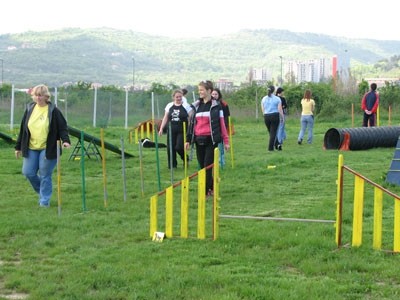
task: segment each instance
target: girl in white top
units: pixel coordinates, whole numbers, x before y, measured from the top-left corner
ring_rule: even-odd
[[[177,167],[177,152],[184,163],[184,146],[183,125],[185,124],[187,130],[188,120],[188,115],[192,108],[186,103],[184,104],[182,100],[183,94],[181,90],[175,90],[172,95],[173,101],[167,104],[165,108],[165,112],[159,131],[159,135],[161,136],[167,123],[171,123],[167,130],[168,136],[167,140],[168,156],[168,168],[171,169],[171,159],[172,161],[172,167],[175,168]]]

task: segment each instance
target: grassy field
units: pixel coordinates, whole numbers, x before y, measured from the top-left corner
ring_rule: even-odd
[[[149,235],[149,197],[159,190],[155,149],[143,149],[143,195],[142,190],[138,145],[127,143],[127,132],[121,128],[106,128],[104,140],[119,146],[121,135],[126,139],[125,150],[135,156],[125,161],[127,178],[126,201],[124,199],[121,157],[112,152],[106,151],[106,178],[107,204],[105,208],[102,164],[94,159],[85,161],[85,195],[83,199],[81,163],[70,159],[72,148],[64,151],[61,162],[61,177],[62,213],[57,212],[57,177],[54,173],[54,192],[50,209],[38,208],[36,196],[21,172],[22,161],[14,158],[13,148],[0,140],[1,179],[0,202],[0,299],[262,299],[399,299],[398,255],[372,249],[373,190],[367,185],[365,195],[363,245],[358,248],[351,248],[353,196],[353,176],[345,174],[345,191],[343,241],[344,247],[338,250],[335,243],[335,229],[333,223],[290,222],[231,219],[220,218],[220,238],[212,242],[209,229],[206,240],[196,240],[196,199],[191,199],[190,239],[169,238],[160,243],[153,242]],[[384,179],[394,154],[394,148],[384,148],[342,152],[322,149],[324,134],[330,127],[343,128],[351,124],[316,123],[314,144],[297,145],[299,125],[299,118],[290,118],[287,125],[288,137],[281,151],[267,152],[267,131],[262,121],[239,121],[235,122],[234,149],[234,168],[231,167],[231,155],[227,154],[227,165],[221,172],[221,214],[328,220],[335,220],[336,204],[336,186],[338,155],[343,154],[345,164],[370,179],[399,195],[400,188],[386,185]],[[384,218],[383,249],[393,249],[393,199],[384,196]],[[168,170],[165,149],[160,149],[160,183],[163,189],[171,184],[171,176]],[[181,163],[174,174],[175,181],[183,178],[183,171]],[[197,163],[193,161],[189,168],[189,174],[196,172]],[[87,132],[99,137],[99,129],[87,128]],[[174,201],[179,205],[179,187]]]

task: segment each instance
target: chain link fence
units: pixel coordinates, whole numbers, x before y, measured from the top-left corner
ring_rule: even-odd
[[[141,92],[115,91],[105,91],[100,89],[78,90],[73,90],[50,88],[52,96],[51,100],[61,110],[69,125],[73,127],[101,127],[105,128],[109,126],[133,128],[139,123],[151,119],[161,119],[164,114],[164,109],[167,103],[172,101],[171,95],[158,95],[151,93]],[[19,128],[22,117],[27,106],[32,100],[27,90],[15,90],[8,93],[0,90],[0,123],[3,128],[9,126],[10,130]]]

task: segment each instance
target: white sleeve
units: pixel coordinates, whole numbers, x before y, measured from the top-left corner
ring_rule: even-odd
[[[184,108],[185,108],[188,113],[191,113],[189,112],[193,109],[192,108],[188,103],[184,103],[182,104]]]
[[[167,104],[165,108],[165,112],[169,112],[170,108],[173,106],[173,102],[171,102]]]

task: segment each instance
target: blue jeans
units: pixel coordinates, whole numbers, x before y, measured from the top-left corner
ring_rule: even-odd
[[[282,122],[281,121],[278,128],[277,137],[278,144],[283,144],[283,142],[286,138],[285,123],[285,121]]]
[[[310,144],[312,143],[313,139],[313,135],[314,117],[311,115],[302,115],[301,118],[301,129],[299,133],[298,140],[298,141],[302,141],[305,134],[306,129],[308,128],[308,132],[307,143]]]
[[[47,160],[45,156],[45,150],[32,150],[28,149],[28,157],[24,157],[23,162],[22,173],[29,181],[35,191],[39,196],[39,205],[49,206],[52,193],[52,174],[55,167],[57,163],[56,159]]]

